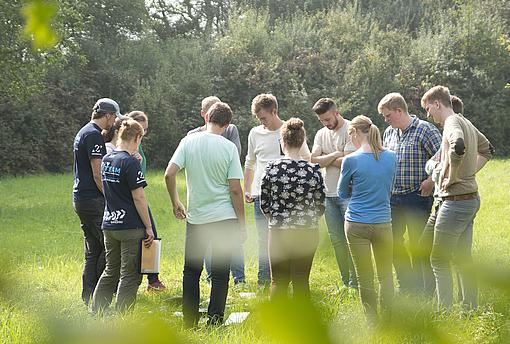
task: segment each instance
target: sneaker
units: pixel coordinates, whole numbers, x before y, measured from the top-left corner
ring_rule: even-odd
[[[166,290],[166,286],[159,280],[154,281],[156,282],[150,283],[148,284],[147,291],[153,291],[157,292]]]

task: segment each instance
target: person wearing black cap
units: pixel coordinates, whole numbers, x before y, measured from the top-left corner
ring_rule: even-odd
[[[74,175],[73,196],[73,203],[75,211],[79,217],[84,236],[85,258],[82,280],[82,298],[87,306],[105,266],[105,258],[103,238],[101,227],[104,209],[104,201],[101,177],[101,159],[107,153],[101,133],[102,129],[109,129],[117,118],[123,119],[119,106],[113,99],[103,98],[97,101],[93,108],[90,122],[81,128],[75,138],[73,148],[74,161],[73,170]]]

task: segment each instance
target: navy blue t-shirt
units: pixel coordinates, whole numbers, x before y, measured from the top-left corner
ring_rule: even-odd
[[[102,228],[108,230],[117,230],[139,228],[145,228],[136,208],[133,200],[131,191],[138,188],[147,186],[147,184],[141,168],[140,162],[125,151],[114,151],[103,157],[101,168],[103,189],[105,197],[105,208],[102,225]]]
[[[101,135],[101,128],[92,122],[90,122],[80,129],[75,138],[73,147],[74,163],[73,170],[74,174],[73,197],[73,201],[80,201],[94,199],[103,196],[101,192],[97,187],[94,181],[92,169],[90,161],[95,158],[100,159],[106,154],[106,150],[103,139]]]

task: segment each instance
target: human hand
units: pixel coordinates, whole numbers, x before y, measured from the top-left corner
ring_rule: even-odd
[[[147,249],[148,248],[151,246],[154,239],[154,234],[152,228],[146,228],[146,236],[144,240],[144,245]]]
[[[250,195],[252,194],[248,192],[245,192],[244,197],[245,195],[245,201],[246,203],[250,203],[254,202],[254,198]]]
[[[185,208],[181,202],[179,200],[178,202],[175,206],[174,204],[173,211],[174,215],[177,219],[181,219],[181,220],[186,218],[186,212]]]
[[[421,191],[421,195],[422,197],[426,197],[431,196],[434,188],[434,183],[431,178],[426,178],[428,179],[423,180],[421,184],[419,190]]]

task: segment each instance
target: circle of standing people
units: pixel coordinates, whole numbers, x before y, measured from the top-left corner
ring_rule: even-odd
[[[341,278],[341,288],[358,291],[368,324],[376,325],[381,313],[391,312],[394,297],[393,268],[400,293],[436,297],[439,310],[449,309],[453,303],[453,283],[450,263],[456,263],[460,303],[467,308],[477,308],[477,283],[472,267],[473,221],[481,205],[475,175],[493,155],[494,148],[482,133],[463,115],[463,102],[442,86],[435,86],[422,95],[421,104],[430,119],[443,129],[442,135],[436,126],[409,113],[405,99],[398,93],[389,93],[379,101],[378,111],[389,125],[382,135],[370,118],[360,115],[350,121],[342,117],[333,99],[321,97],[311,109],[324,127],[316,132],[310,153],[303,121],[297,117],[284,121],[278,116],[278,101],[273,94],[259,94],[252,100],[251,111],[261,124],[250,130],[243,174],[240,160],[241,144],[237,127],[232,122],[232,109],[216,97],[207,97],[201,102],[204,125],[192,130],[181,140],[165,171],[165,180],[175,218],[186,221],[183,281],[183,314],[185,327],[194,328],[199,323],[200,277],[205,263],[211,293],[207,313],[208,325],[223,324],[230,271],[237,286],[245,283],[243,242],[247,239],[245,203],[252,204],[258,244],[258,283],[262,288],[271,287],[270,299],[286,297],[291,283],[294,298],[310,300],[310,272],[319,241],[319,219],[323,214]],[[146,161],[141,142],[148,129],[148,116],[136,110],[123,117],[116,101],[103,97],[94,105],[90,122],[77,133],[74,143],[74,173],[73,202],[83,230],[85,245],[82,299],[96,313],[105,312],[116,294],[116,309],[122,311],[133,307],[142,277],[140,272],[141,246],[150,247],[158,232],[144,193]],[[177,174],[184,169],[186,174],[187,205],[182,204],[177,191]],[[157,274],[148,274],[148,291],[166,290]],[[380,292],[375,290],[373,260]],[[407,230],[408,246],[403,240]]]

